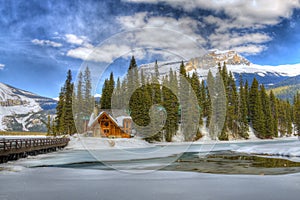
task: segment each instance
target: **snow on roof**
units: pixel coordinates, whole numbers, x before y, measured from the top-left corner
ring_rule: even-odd
[[[131,119],[131,117],[129,116],[118,116],[116,119],[117,123],[119,127],[123,127],[123,123],[124,119]]]
[[[94,124],[95,119],[95,115],[96,114],[92,113],[89,120],[88,127],[92,126],[93,122]]]
[[[88,124],[89,127],[93,126],[98,120],[99,117],[104,113],[106,113],[119,127],[123,127],[123,123],[124,119],[130,119],[132,118],[128,115],[119,115],[119,116],[115,118],[107,111],[101,111],[96,118],[95,116],[94,118],[94,114],[92,114],[90,120]],[[122,114],[124,114],[123,111]]]

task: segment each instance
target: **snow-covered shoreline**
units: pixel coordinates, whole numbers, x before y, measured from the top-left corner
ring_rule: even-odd
[[[9,139],[19,139],[34,138],[45,138],[48,136],[44,135],[0,135],[0,139],[4,139],[2,138]]]
[[[280,143],[271,143],[263,145],[256,145],[240,147],[240,148],[234,150],[235,152],[251,154],[267,155],[271,156],[275,156],[294,157],[300,157],[300,141],[296,141],[288,144],[288,145]]]
[[[143,148],[152,147],[155,146],[145,141],[140,139],[131,138],[129,139],[125,138],[121,138],[111,139],[107,138],[87,137],[77,135],[74,136],[70,137],[70,141],[66,149],[73,150],[87,150],[85,149],[91,150],[108,149],[112,149],[117,148],[115,149],[134,148]]]
[[[228,144],[241,143],[264,142],[269,142],[288,141],[300,141],[297,136],[293,136],[289,137],[285,137],[270,139],[257,139],[259,138],[253,139],[240,139],[224,141],[220,140],[210,140],[212,139],[204,140],[200,140],[192,142],[157,142],[153,144],[158,145],[173,145],[192,144]]]

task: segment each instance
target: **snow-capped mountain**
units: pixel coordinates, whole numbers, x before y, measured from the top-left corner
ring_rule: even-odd
[[[257,78],[260,83],[264,84],[268,87],[279,83],[291,77],[296,77],[294,76],[300,75],[300,64],[272,66],[268,65],[260,65],[254,64],[249,61],[245,58],[236,52],[231,50],[223,51],[215,50],[211,50],[206,54],[197,58],[193,58],[187,61],[183,61],[186,67],[186,70],[190,73],[196,71],[200,78],[206,79],[209,70],[211,70],[214,75],[218,70],[218,64],[226,63],[227,69],[232,72],[237,80],[240,74],[247,80],[251,83],[254,77]],[[161,76],[168,75],[170,68],[174,71],[179,71],[181,61],[172,61],[168,62],[158,62],[159,70]],[[146,75],[154,73],[154,63],[140,65]]]
[[[42,121],[45,120],[48,113],[52,113],[56,105],[56,101],[50,98],[40,96],[30,92],[13,87],[4,83],[0,83],[0,130],[21,131],[42,131],[46,129]]]

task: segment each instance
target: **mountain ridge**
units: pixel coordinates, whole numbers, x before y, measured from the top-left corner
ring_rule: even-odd
[[[43,121],[47,121],[46,120],[48,114],[54,114],[54,109],[56,106],[56,101],[50,98],[41,96],[31,92],[0,82],[0,130],[13,131],[47,131]]]
[[[300,63],[296,64],[291,64],[274,66],[268,65],[261,65],[255,64],[251,62],[247,59],[239,54],[235,51],[231,50],[222,51],[215,49],[207,51],[207,53],[201,56],[188,60],[184,60],[185,67],[188,73],[197,72],[200,79],[206,79],[209,70],[214,74],[216,74],[218,70],[218,64],[220,63],[221,67],[226,62],[227,69],[232,72],[238,82],[239,76],[242,75],[243,79],[251,83],[254,77],[258,80],[260,84],[264,84],[266,87],[270,87],[288,79],[292,77],[296,77],[300,79]],[[174,71],[179,72],[179,69],[181,61],[165,61],[163,62],[158,62],[158,69],[161,76],[168,75],[170,68]],[[150,75],[154,73],[154,63],[140,65],[140,69],[143,69],[145,75]]]

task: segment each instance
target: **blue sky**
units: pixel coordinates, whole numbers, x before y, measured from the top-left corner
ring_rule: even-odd
[[[156,59],[174,59],[171,54],[179,54],[184,58],[190,58],[199,54],[193,45],[205,50],[217,48],[221,50],[234,49],[256,64],[271,65],[300,63],[300,0],[186,0],[109,0],[103,1],[82,0],[58,1],[30,0],[26,1],[0,0],[0,81],[42,95],[50,97],[57,97],[66,75],[68,69],[72,69],[75,80],[79,70],[88,65],[94,69],[93,74],[95,80],[100,77],[102,72],[112,70],[117,74],[122,74],[127,70],[129,57],[134,54],[139,64],[147,62],[152,62]],[[113,67],[106,69],[109,64]]]

